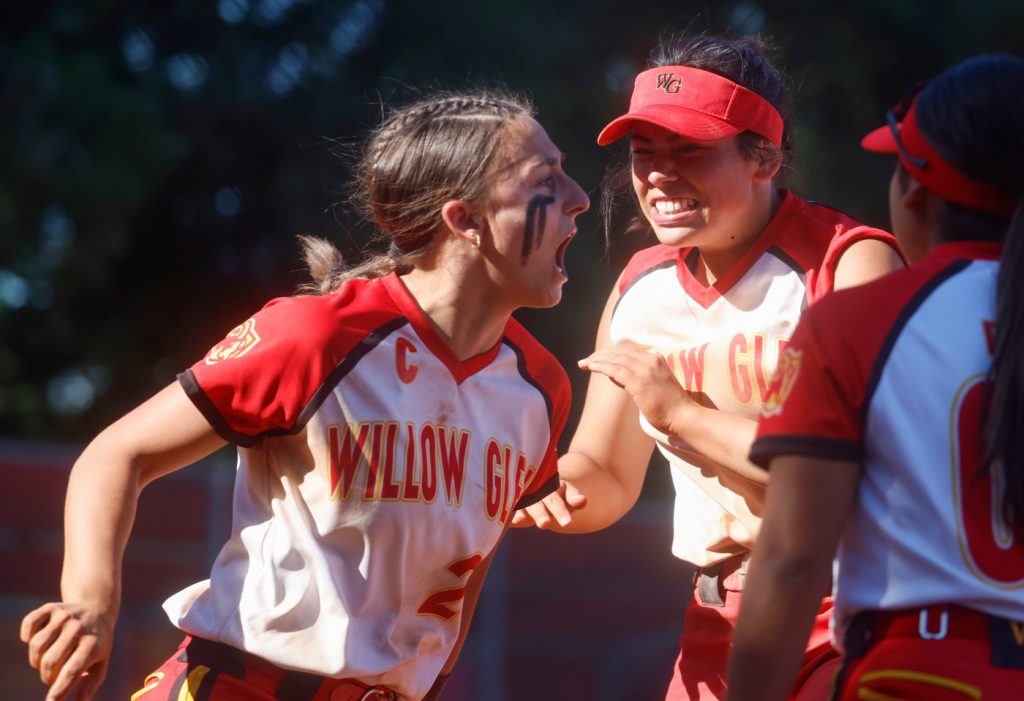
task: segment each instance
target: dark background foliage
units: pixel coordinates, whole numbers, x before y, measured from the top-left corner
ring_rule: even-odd
[[[0,580],[0,674],[10,698],[39,698],[42,691],[15,632],[24,612],[56,595],[60,562],[60,506],[66,471],[82,442],[164,385],[270,297],[291,294],[304,278],[295,236],[306,232],[329,237],[354,260],[365,247],[371,231],[344,205],[352,155],[385,104],[398,104],[434,89],[501,84],[534,97],[541,121],[568,156],[567,170],[597,199],[603,170],[625,152],[594,145],[599,127],[626,107],[633,76],[658,40],[682,29],[761,34],[775,45],[775,61],[790,76],[799,115],[793,190],[885,227],[885,193],[892,162],[858,150],[859,136],[875,126],[908,85],[972,54],[1024,48],[1024,4],[1017,0],[868,0],[840,5],[813,0],[708,1],[390,0],[0,0],[0,458],[0,554],[7,565]],[[649,497],[622,522],[597,534],[567,538],[529,530],[512,533],[496,559],[470,638],[445,696],[454,699],[659,699],[665,686],[691,572],[669,555],[669,504]],[[104,698],[125,698],[178,641],[158,607],[165,595],[203,576],[223,537],[233,460],[229,449],[146,490],[127,558],[127,600]],[[629,253],[648,243],[642,235],[613,233],[606,249],[594,210],[580,218],[580,234],[569,249],[570,280],[560,307],[518,315],[570,370],[579,411],[586,379],[574,363],[592,347],[599,310]],[[667,469],[651,470],[646,496],[667,496]]]
[[[760,33],[774,43],[776,62],[788,72],[797,97],[799,128],[794,190],[884,226],[887,161],[858,151],[858,137],[876,124],[905,86],[973,53],[1018,50],[1024,37],[1024,4],[1010,0],[867,0],[838,9],[816,0],[706,3],[681,0],[554,2],[535,0],[425,2],[406,0],[170,0],[162,2],[99,0],[8,2],[0,13],[0,436],[79,443],[166,383],[269,297],[291,293],[304,278],[294,236],[308,232],[330,237],[351,257],[361,252],[369,232],[343,204],[349,173],[345,158],[380,115],[381,103],[400,103],[430,89],[501,83],[535,98],[541,121],[568,156],[567,168],[595,198],[603,170],[622,150],[597,148],[593,140],[601,125],[625,107],[633,75],[656,40],[680,29]],[[559,309],[522,312],[522,320],[569,366],[580,402],[584,379],[572,362],[590,349],[599,311],[621,262],[645,240],[614,234],[606,252],[594,211],[585,215],[568,259],[572,279]]]

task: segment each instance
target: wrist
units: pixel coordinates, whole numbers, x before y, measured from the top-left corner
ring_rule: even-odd
[[[665,432],[668,436],[689,443],[688,436],[692,434],[700,419],[699,412],[704,408],[688,396],[673,406]]]

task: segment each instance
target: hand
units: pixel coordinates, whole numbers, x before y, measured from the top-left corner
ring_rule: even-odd
[[[572,521],[572,513],[586,505],[586,496],[577,490],[575,486],[562,479],[558,489],[537,502],[517,511],[513,515],[511,522],[511,527],[527,527],[533,525],[541,529],[550,528],[554,522],[563,527],[570,525]]]
[[[63,701],[77,685],[74,701],[90,701],[106,676],[113,639],[113,622],[87,605],[61,602],[46,603],[25,616],[20,629],[21,640],[27,644],[30,665],[39,670],[42,682],[50,686],[45,701]]]
[[[624,341],[596,351],[577,363],[581,369],[603,374],[629,394],[643,415],[655,430],[670,436],[679,435],[673,430],[680,410],[697,403],[680,384],[664,359],[657,350],[628,341]]]

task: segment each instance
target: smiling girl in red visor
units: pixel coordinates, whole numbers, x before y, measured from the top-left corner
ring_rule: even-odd
[[[518,521],[571,532],[592,531],[612,524],[636,503],[655,446],[668,462],[675,491],[673,554],[696,568],[667,699],[723,699],[726,663],[744,584],[746,562],[759,528],[761,503],[769,475],[746,459],[768,383],[803,311],[833,289],[862,283],[902,266],[893,237],[830,208],[811,203],[777,186],[791,159],[793,135],[788,123],[789,96],[779,73],[768,61],[758,40],[699,36],[668,41],[653,51],[652,67],[637,75],[628,113],[610,122],[597,139],[602,146],[627,138],[632,158],[617,180],[633,190],[643,225],[659,242],[633,256],[609,296],[598,331],[595,352],[579,364],[592,373],[582,416],[567,453],[559,459],[562,489],[520,513]],[[807,645],[807,676],[820,670],[801,698],[821,697],[827,684],[826,660],[834,658],[827,629],[828,599]],[[812,594],[820,603],[829,591],[825,584]]]

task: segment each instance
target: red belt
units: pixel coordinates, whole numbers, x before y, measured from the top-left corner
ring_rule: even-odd
[[[890,611],[882,610],[873,612],[870,625],[872,638],[877,639],[881,637],[917,637],[936,640],[948,637],[955,638],[971,638],[980,639],[989,637],[989,615],[969,608],[956,605],[935,605],[916,609]]]
[[[280,701],[397,701],[397,693],[384,687],[369,686],[355,679],[341,679],[321,676],[309,673],[284,669],[262,658],[222,643],[191,637],[183,647],[188,661],[208,666],[240,678],[245,678],[245,670],[251,670],[272,680],[276,687],[274,697]]]

